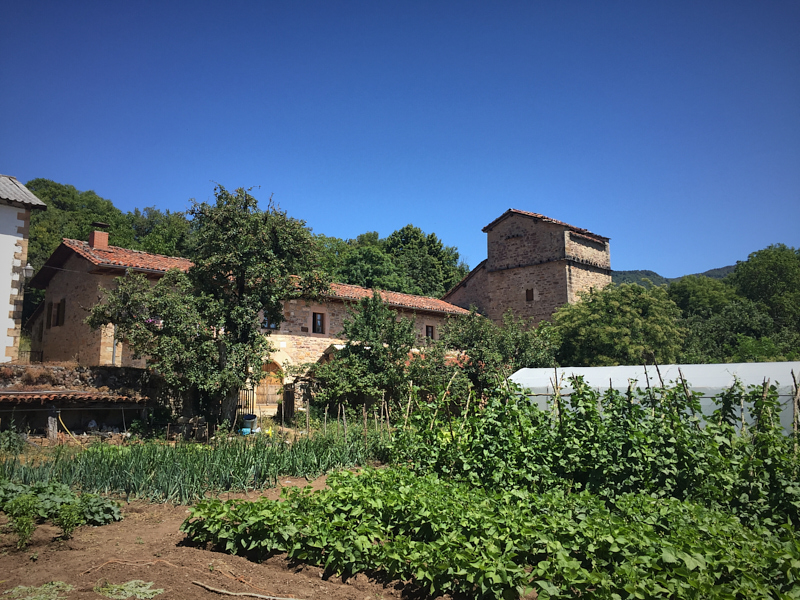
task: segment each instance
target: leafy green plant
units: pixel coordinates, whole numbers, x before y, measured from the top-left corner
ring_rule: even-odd
[[[19,433],[12,429],[8,429],[6,430],[0,431],[0,453],[17,454],[21,453],[25,446],[25,441]]]
[[[83,493],[79,498],[79,503],[83,518],[87,524],[98,526],[121,520],[122,516],[119,503],[110,499],[87,493]]]
[[[413,581],[430,595],[457,594],[480,598],[514,598],[533,587],[541,598],[588,596],[596,598],[792,598],[800,591],[800,542],[791,527],[748,529],[735,516],[691,502],[642,494],[622,494],[610,503],[591,492],[569,493],[559,490],[536,494],[521,490],[495,490],[449,481],[433,475],[419,476],[405,469],[390,468],[378,470],[366,469],[358,474],[343,471],[329,477],[330,490],[284,490],[281,502],[262,499],[254,502],[207,500],[199,502],[181,528],[193,541],[233,553],[261,557],[284,551],[292,558],[324,567],[327,571],[348,577],[362,570],[381,571],[393,579]]]
[[[62,529],[62,539],[69,539],[76,528],[86,522],[84,514],[83,508],[79,502],[62,503],[57,515],[54,519],[55,524]]]
[[[39,502],[37,496],[31,493],[21,495],[17,496],[6,503],[3,508],[4,512],[9,516],[12,529],[18,537],[17,546],[20,550],[27,546],[35,530],[39,506]]]
[[[20,483],[51,481],[81,489],[84,493],[119,494],[151,500],[189,503],[203,497],[209,492],[258,489],[275,486],[280,476],[314,477],[331,469],[366,464],[383,456],[382,440],[376,431],[370,431],[365,446],[362,429],[351,429],[347,436],[337,434],[332,429],[328,435],[318,435],[293,441],[276,436],[251,436],[217,440],[214,445],[182,444],[172,446],[152,441],[125,447],[97,445],[77,453],[57,451],[43,456],[35,463],[18,461],[14,456],[0,462],[0,477]],[[59,496],[61,488],[52,488],[52,495]],[[73,497],[70,491],[63,499],[68,501]],[[53,500],[49,506],[57,506]],[[44,514],[41,518],[53,518]]]

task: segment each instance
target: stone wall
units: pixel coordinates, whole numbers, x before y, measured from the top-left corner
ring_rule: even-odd
[[[137,398],[149,395],[151,390],[160,389],[162,384],[159,378],[143,369],[115,367],[70,365],[5,365],[0,368],[0,393],[11,391],[34,391],[39,390],[56,391],[107,392]]]
[[[43,313],[31,324],[33,350],[43,350],[42,362],[73,362],[83,365],[111,365],[142,368],[145,364],[143,359],[135,360],[126,345],[118,341],[114,346],[114,326],[107,326],[94,331],[84,322],[93,306],[103,298],[100,288],[110,289],[115,286],[115,275],[91,273],[91,264],[77,255],[72,255],[50,281],[45,294]]]
[[[608,269],[610,268],[610,258],[609,243],[589,239],[584,235],[573,232],[567,232],[566,245],[566,255],[577,259],[582,262],[589,263]]]
[[[500,325],[504,313],[510,308],[518,317],[530,318],[537,322],[550,319],[554,311],[565,303],[577,301],[579,292],[607,285],[611,283],[609,241],[599,240],[572,230],[567,226],[546,221],[526,215],[511,214],[487,230],[487,259],[472,271],[469,277],[445,296],[445,300],[462,307],[477,306],[480,312]]]
[[[564,258],[565,254],[565,232],[562,226],[519,215],[511,215],[494,226],[487,233],[487,268],[490,272],[502,269],[512,268]]]
[[[348,316],[348,304],[340,300],[329,299],[322,302],[310,302],[300,299],[286,301],[284,305],[284,321],[277,330],[262,330],[269,333],[269,338],[275,350],[270,359],[282,366],[286,363],[293,365],[316,362],[323,356],[323,352],[333,344],[344,344],[345,340],[342,336],[343,322]],[[394,309],[399,318],[414,319],[418,341],[424,341],[427,326],[432,326],[434,330],[434,338],[438,339],[440,329],[448,316],[421,311],[416,312]],[[324,333],[313,333],[313,313],[323,314]]]
[[[480,313],[487,314],[490,303],[490,295],[489,274],[486,267],[486,260],[474,268],[466,279],[461,282],[454,288],[445,295],[444,300],[461,307],[468,309],[474,305]]]
[[[498,324],[502,323],[503,314],[510,308],[517,317],[531,318],[536,322],[549,319],[557,308],[568,302],[567,267],[564,261],[557,261],[489,273],[491,300],[486,315]]]
[[[568,285],[568,300],[571,304],[577,302],[580,298],[581,293],[587,292],[591,289],[601,289],[611,283],[611,276],[609,272],[603,269],[582,264],[580,265],[570,264],[567,269]]]

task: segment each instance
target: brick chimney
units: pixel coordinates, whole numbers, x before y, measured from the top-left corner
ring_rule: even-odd
[[[90,233],[89,239],[89,243],[90,247],[97,249],[104,250],[108,249],[108,232],[101,231],[95,230]]]

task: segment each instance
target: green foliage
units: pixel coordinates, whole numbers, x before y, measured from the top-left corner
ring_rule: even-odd
[[[0,431],[0,453],[17,454],[21,453],[25,447],[25,441],[19,433],[12,428],[6,430]]]
[[[41,457],[34,465],[11,457],[0,463],[0,495],[8,486],[16,494],[29,489],[40,489],[46,484],[36,483],[29,488],[26,483],[49,481],[48,486],[68,485],[83,490],[80,500],[88,524],[99,524],[121,519],[119,508],[110,500],[87,493],[117,494],[157,502],[191,503],[210,492],[243,491],[275,487],[280,476],[315,477],[331,469],[362,465],[384,457],[382,441],[377,432],[369,431],[366,445],[361,427],[351,427],[346,438],[330,428],[329,435],[316,434],[309,439],[304,437],[289,443],[282,437],[252,436],[221,440],[209,446],[184,443],[173,446],[152,442],[127,446],[96,445],[77,453],[56,452]],[[39,517],[51,519],[61,505],[53,503],[48,515]],[[74,493],[62,497],[63,502],[73,502]]]
[[[316,236],[321,248],[323,267],[334,281],[366,287],[434,297],[440,297],[466,275],[470,269],[460,260],[457,248],[444,245],[435,234],[425,234],[420,228],[408,224],[382,240],[376,231],[359,235],[356,239],[347,241],[326,236]]]
[[[737,263],[734,273],[730,276],[732,283],[740,295],[764,306],[778,328],[786,327],[800,333],[800,250],[780,244],[776,244],[750,254],[747,261]]]
[[[503,316],[503,326],[499,327],[490,320],[477,313],[474,306],[469,315],[460,316],[449,319],[442,328],[440,334],[443,344],[448,348],[462,353],[457,362],[466,376],[479,393],[496,386],[503,379],[520,368],[547,367],[554,366],[554,355],[558,342],[553,329],[546,322],[535,328],[523,319],[516,319],[510,310]]]
[[[409,464],[420,472],[435,472],[478,486],[543,492],[550,489],[587,490],[604,498],[614,498],[626,492],[695,501],[731,512],[748,524],[775,527],[795,518],[800,510],[800,459],[794,451],[792,438],[784,434],[777,418],[780,408],[776,387],[728,390],[718,401],[722,409],[710,418],[702,417],[697,394],[683,385],[624,395],[611,389],[601,397],[579,378],[571,379],[569,395],[555,397],[550,411],[542,411],[522,397],[511,396],[505,389],[490,396],[480,410],[473,409],[455,424],[441,417],[443,411],[434,406],[413,413],[408,426],[393,437],[392,461]],[[740,433],[733,427],[740,422],[740,405],[755,417],[755,425]]]
[[[142,580],[132,580],[122,584],[111,584],[106,581],[94,587],[94,591],[103,596],[116,600],[125,600],[132,597],[141,600],[151,599],[165,591],[164,589],[153,589],[154,582],[146,582]]]
[[[4,477],[0,482],[0,506],[11,518],[20,540],[20,547],[25,546],[38,521],[50,520],[62,529],[64,538],[69,538],[76,527],[85,523],[93,525],[102,525],[122,519],[119,505],[112,500],[83,493],[79,498],[66,484],[53,481],[44,482],[47,478],[40,478],[30,485],[23,483],[14,483]],[[4,462],[3,467],[10,466]],[[18,512],[21,516],[15,517]]]
[[[372,296],[360,300],[357,307],[349,310],[348,317],[344,320],[342,332],[347,341],[342,349],[335,352],[331,361],[323,364],[314,365],[313,374],[321,388],[317,398],[323,402],[345,402],[353,404],[363,404],[378,400],[396,398],[407,390],[406,365],[416,338],[414,321],[405,318],[397,319],[397,314],[383,302],[376,290]]]
[[[675,362],[680,352],[684,332],[680,325],[680,310],[668,296],[665,289],[658,287],[646,288],[633,284],[624,284],[617,286],[613,284],[600,290],[592,290],[582,295],[577,303],[564,305],[556,311],[553,317],[556,331],[562,341],[557,357],[560,364],[574,366],[599,366],[625,364],[631,365]]]
[[[706,316],[719,313],[732,302],[736,299],[736,294],[732,286],[723,281],[703,276],[690,275],[682,278],[670,284],[667,288],[667,295],[681,310],[685,318],[695,315]]]
[[[430,475],[418,476],[401,469],[392,468],[355,473],[343,472],[328,478],[330,489],[314,493],[309,490],[284,490],[281,502],[262,499],[254,502],[207,500],[199,502],[181,528],[194,542],[261,558],[275,552],[287,552],[289,557],[324,567],[327,572],[350,576],[362,570],[384,571],[390,578],[414,582],[430,595],[459,594],[479,598],[515,598],[531,587],[543,598],[589,595],[596,598],[646,597],[659,598],[784,598],[796,593],[800,569],[800,545],[792,530],[750,531],[735,518],[694,503],[640,494],[624,494],[610,504],[587,492],[568,494],[558,490],[537,494],[472,487]]]
[[[53,522],[62,529],[62,539],[69,539],[76,528],[86,522],[84,515],[84,508],[79,501],[62,503]]]
[[[74,586],[65,583],[60,581],[52,581],[39,586],[18,586],[4,592],[4,594],[9,594],[9,598],[15,600],[62,600],[67,597],[60,595],[63,593],[68,593],[74,589]]]
[[[10,519],[12,529],[18,537],[17,547],[21,549],[27,546],[34,532],[39,508],[39,501],[35,494],[28,493],[19,495],[8,501],[3,506],[3,511],[7,514]]]
[[[262,374],[261,365],[270,352],[270,344],[260,328],[264,318],[278,325],[283,319],[283,301],[297,297],[315,298],[326,288],[326,283],[315,269],[315,250],[310,233],[303,222],[291,218],[271,202],[263,212],[247,190],[239,189],[232,194],[218,185],[215,204],[195,203],[189,211],[195,229],[191,259],[195,265],[186,274],[174,269],[152,286],[140,274],[119,278],[115,289],[107,291],[105,302],[94,307],[87,322],[96,329],[112,322],[138,355],[147,355],[151,365],[175,389],[182,392],[197,388],[203,395],[203,410],[210,419],[232,418],[238,401],[238,390]]]

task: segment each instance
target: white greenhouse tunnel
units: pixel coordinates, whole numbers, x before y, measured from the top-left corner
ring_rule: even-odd
[[[521,369],[511,376],[510,380],[522,387],[527,395],[544,411],[547,407],[557,381],[563,397],[572,393],[569,378],[579,375],[592,388],[602,393],[611,388],[623,392],[627,391],[629,386],[642,391],[661,386],[661,380],[667,386],[680,385],[682,375],[691,391],[701,393],[700,403],[704,414],[709,415],[717,408],[715,397],[733,385],[738,378],[746,390],[751,386],[761,387],[766,379],[777,388],[782,408],[780,418],[785,431],[792,432],[793,400],[797,392],[795,381],[800,382],[800,362],[773,362],[769,363],[749,363],[670,365],[648,366],[574,367]],[[745,410],[745,420],[751,421],[750,417]]]

